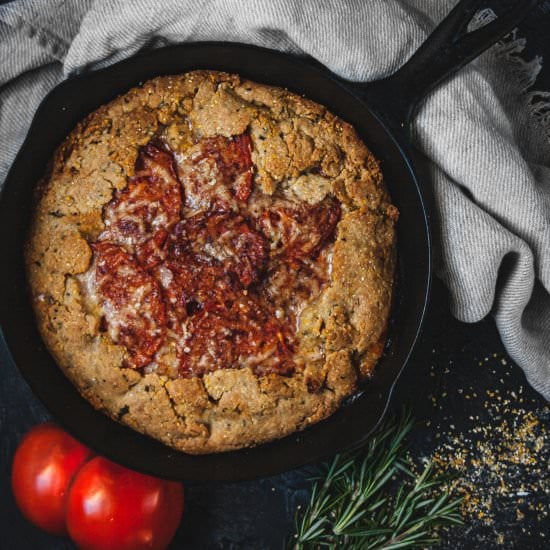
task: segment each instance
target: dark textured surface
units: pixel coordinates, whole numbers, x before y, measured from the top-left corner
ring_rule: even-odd
[[[520,369],[507,358],[493,323],[490,319],[474,325],[459,323],[450,316],[445,289],[436,281],[425,329],[418,346],[399,384],[392,408],[397,411],[404,403],[409,403],[419,423],[413,435],[413,454],[417,457],[429,456],[438,443],[441,425],[452,424],[457,431],[470,429],[470,416],[486,423],[493,421],[486,408],[487,392],[522,392],[522,408],[528,411],[539,411],[545,407],[545,401],[529,388]],[[222,548],[281,548],[293,525],[296,503],[307,500],[309,485],[307,480],[314,468],[308,467],[285,474],[253,482],[234,484],[207,484],[187,488],[185,516],[172,547],[197,549]],[[51,537],[34,528],[23,519],[14,504],[9,485],[9,472],[14,449],[21,436],[32,426],[50,417],[32,394],[14,366],[8,361],[2,348],[0,358],[2,377],[0,393],[0,549],[47,549],[58,550],[74,548],[67,539]],[[529,549],[546,548],[550,532],[550,522],[541,520],[535,513],[520,519],[503,510],[495,514],[494,525],[489,527],[479,522],[470,522],[465,526],[446,535],[445,548],[496,548],[495,531],[503,534],[505,548]],[[522,26],[522,32],[530,38],[527,56],[545,52],[550,60],[550,2],[544,2],[535,14],[529,17]],[[536,88],[550,90],[550,70],[545,69],[539,77]],[[477,397],[465,400],[457,395],[456,388],[475,387]],[[540,502],[530,503],[549,508],[548,497],[535,496]],[[505,418],[512,411],[504,408],[501,415]]]

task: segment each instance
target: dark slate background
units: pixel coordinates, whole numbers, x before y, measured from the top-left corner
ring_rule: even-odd
[[[472,423],[467,419],[479,417],[483,423],[495,421],[487,412],[487,393],[498,389],[501,395],[521,392],[523,410],[541,415],[541,411],[548,411],[546,401],[529,387],[522,372],[506,355],[492,319],[469,325],[458,322],[449,313],[447,292],[440,282],[436,280],[424,331],[410,362],[399,382],[392,406],[394,412],[398,412],[404,403],[409,404],[418,422],[411,437],[413,458],[429,456],[437,446],[441,428],[452,423],[456,432],[468,430]],[[307,502],[310,486],[308,479],[314,470],[314,465],[276,476],[256,481],[236,484],[222,483],[187,486],[186,491],[186,508],[183,521],[170,548],[207,549],[225,548],[280,549],[292,531],[296,504]],[[10,470],[13,453],[22,435],[35,424],[50,419],[48,413],[33,395],[4,350],[0,349],[1,382],[0,387],[0,550],[69,549],[75,548],[68,539],[49,536],[27,523],[16,508],[10,489]],[[495,532],[503,534],[506,548],[535,550],[549,547],[550,521],[542,514],[527,514],[520,520],[505,509],[496,511],[491,527],[470,519],[465,526],[445,534],[443,548],[496,548]],[[524,56],[528,59],[543,53],[550,64],[550,0],[542,3],[520,26],[520,34],[529,38]],[[550,69],[544,67],[536,84],[537,89],[550,90]],[[550,508],[549,496],[539,493],[530,496],[532,504],[546,510]],[[477,397],[465,400],[456,396],[456,388],[474,387]],[[498,417],[506,420],[512,409],[504,407]],[[497,13],[502,6],[502,0],[492,2]],[[519,484],[530,480],[514,479]]]

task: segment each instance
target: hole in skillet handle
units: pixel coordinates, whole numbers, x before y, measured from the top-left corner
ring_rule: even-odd
[[[495,20],[476,30],[468,32],[467,27],[476,13],[487,5],[487,0],[461,0],[436,28],[406,63],[392,75],[383,79],[369,83],[349,83],[356,91],[403,142],[408,136],[410,123],[421,101],[438,85],[465,66],[517,26],[523,19],[541,0],[512,0],[511,5]]]

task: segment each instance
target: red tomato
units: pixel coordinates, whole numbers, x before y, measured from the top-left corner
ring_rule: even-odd
[[[96,457],[83,466],[72,485],[69,496],[67,510],[67,525],[70,536],[80,548],[88,550],[121,550],[162,549],[166,547],[174,536],[183,512],[183,488],[180,483],[167,481],[151,477],[122,467],[102,457]]]
[[[53,534],[66,534],[65,519],[65,512],[68,489],[77,471],[90,457],[92,451],[52,424],[42,424],[32,429],[22,440],[15,454],[12,469],[12,488],[17,504],[25,516],[36,525]]]

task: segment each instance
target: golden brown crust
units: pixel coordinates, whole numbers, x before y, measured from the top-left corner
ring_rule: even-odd
[[[200,71],[178,76],[157,78],[101,107],[81,122],[57,151],[49,174],[44,178],[26,252],[28,276],[41,336],[64,371],[87,399],[112,417],[179,450],[196,454],[231,450],[272,440],[302,429],[329,416],[356,389],[360,379],[370,375],[382,350],[391,300],[395,255],[394,227],[397,215],[384,186],[378,163],[350,126],[321,106],[285,90],[254,83],[224,73]],[[341,202],[342,213],[333,247],[331,280],[320,296],[301,313],[298,330],[300,345],[297,355],[306,366],[290,377],[273,374],[258,377],[249,369],[222,369],[198,378],[169,378],[122,367],[126,351],[99,330],[99,317],[88,308],[78,276],[89,269],[92,255],[88,240],[96,238],[104,228],[101,216],[103,206],[111,199],[115,190],[124,188],[133,172],[139,146],[146,144],[161,127],[172,149],[184,150],[192,140],[187,119],[198,136],[231,136],[250,131],[256,185],[265,193],[280,191],[314,204],[330,194]],[[309,171],[320,166],[319,174]]]

